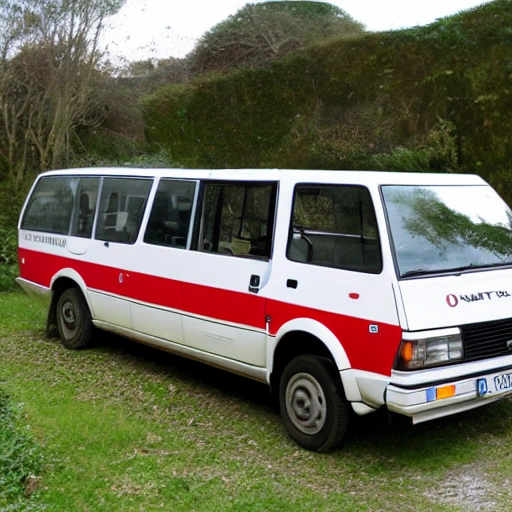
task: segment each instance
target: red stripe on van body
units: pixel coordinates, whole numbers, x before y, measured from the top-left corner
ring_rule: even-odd
[[[184,311],[214,319],[219,319],[264,330],[266,326],[265,321],[265,305],[266,299],[255,294],[251,293],[244,293],[187,283],[184,284],[185,290],[183,307]]]
[[[267,314],[271,316],[270,333],[274,336],[283,325],[292,320],[298,318],[312,319],[327,327],[337,338],[347,354],[352,368],[373,372],[389,376],[402,338],[402,330],[400,326],[388,324],[326,311],[276,301],[269,299],[267,303]]]
[[[265,315],[271,315],[270,334],[275,336],[279,329],[286,323],[297,318],[313,319],[328,328],[338,339],[347,353],[352,368],[389,375],[401,340],[402,331],[399,326],[373,322],[368,320],[272,300],[250,293],[243,293],[183,282],[124,270],[64,257],[19,248],[20,274],[22,278],[49,288],[53,276],[63,268],[72,268],[81,276],[88,288],[118,295],[134,300],[170,308],[219,321],[223,321],[259,329],[265,329]],[[374,326],[378,327],[378,332],[371,332],[370,325]],[[123,273],[123,282],[119,281],[119,273]],[[25,263],[21,264],[23,258]]]
[[[260,329],[265,329],[265,299],[255,294],[237,292],[194,284],[140,273],[64,257],[19,248],[18,254],[20,263],[20,276],[24,279],[49,288],[53,275],[65,268],[72,268],[81,276],[88,288],[118,295],[138,301],[179,310],[183,312]],[[123,277],[121,283],[119,278],[121,273]],[[23,258],[25,263],[21,264]]]
[[[53,277],[62,269],[70,268],[76,271],[82,278],[86,284],[87,288],[118,295],[141,301],[177,309],[182,309],[182,282],[159,278],[155,276],[146,275],[121,269],[75,259],[23,249],[19,249],[18,254],[20,274],[22,278],[49,288]],[[119,280],[122,273],[122,282]]]

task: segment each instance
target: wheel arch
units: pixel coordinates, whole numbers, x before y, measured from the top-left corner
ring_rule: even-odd
[[[307,318],[299,318],[291,321],[282,326],[276,334],[275,341],[268,346],[267,360],[269,364],[269,383],[273,391],[278,390],[279,379],[286,365],[295,357],[302,355],[313,355],[329,359],[339,371],[351,368],[349,359],[342,345],[336,336],[326,327],[318,321]]]
[[[86,289],[85,282],[78,272],[70,268],[66,268],[61,270],[53,276],[50,286],[51,292],[51,298],[46,327],[46,332],[49,337],[58,337],[57,328],[56,309],[57,303],[62,293],[69,288],[76,288],[82,293],[91,314],[93,312]]]

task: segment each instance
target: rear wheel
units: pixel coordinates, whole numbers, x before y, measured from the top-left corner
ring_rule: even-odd
[[[298,356],[287,365],[283,372],[280,383],[280,408],[283,422],[291,438],[299,445],[309,450],[320,452],[327,452],[339,447],[345,435],[348,426],[349,412],[348,404],[343,395],[340,382],[333,364],[327,359],[314,356]]]
[[[84,348],[90,343],[92,335],[93,327],[91,316],[86,302],[81,292],[75,288],[69,288],[62,293],[57,302],[56,316],[58,329],[60,337],[64,346],[71,349],[80,349]]]

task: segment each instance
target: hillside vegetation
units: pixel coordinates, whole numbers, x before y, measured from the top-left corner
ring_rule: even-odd
[[[512,1],[497,0],[488,4],[438,21],[426,27],[357,36],[306,49],[281,60],[270,62],[257,68],[198,78],[189,84],[164,87],[144,99],[146,135],[150,141],[168,149],[176,160],[187,166],[223,167],[277,167],[343,169],[378,169],[416,171],[476,172],[491,182],[508,201],[512,203],[510,168],[512,149],[509,118],[512,105]]]
[[[311,45],[338,38],[344,38],[364,33],[364,26],[341,9],[327,2],[295,1],[265,2],[257,4],[249,3],[204,34],[188,58],[193,74],[217,71],[221,72],[246,67],[253,67]]]

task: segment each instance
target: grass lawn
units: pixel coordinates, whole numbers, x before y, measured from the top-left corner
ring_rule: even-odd
[[[265,386],[112,336],[99,335],[96,347],[83,351],[69,351],[56,340],[44,338],[45,312],[38,303],[21,293],[0,293],[0,396],[9,396],[9,408],[16,416],[17,428],[24,443],[28,436],[37,445],[31,452],[35,464],[25,461],[27,481],[23,495],[7,499],[0,489],[0,510],[103,511],[357,511],[405,511],[508,510],[512,499],[512,404],[507,400],[475,411],[413,427],[403,422],[389,424],[385,413],[354,419],[343,450],[325,456],[305,451],[289,440]],[[2,429],[12,431],[0,418],[0,461],[11,453],[2,444]],[[38,461],[40,451],[43,455],[42,466]]]

